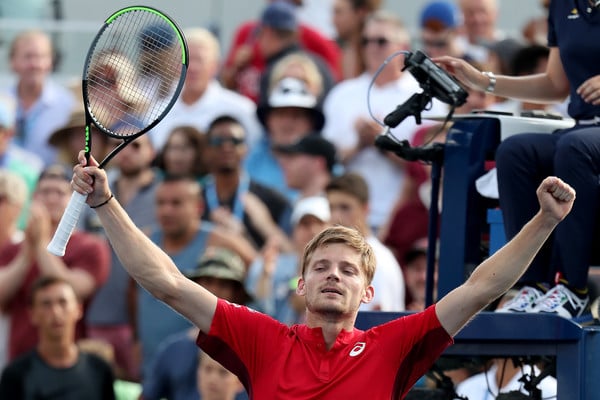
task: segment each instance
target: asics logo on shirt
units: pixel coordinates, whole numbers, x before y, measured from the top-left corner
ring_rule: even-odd
[[[350,357],[355,357],[361,354],[364,350],[366,346],[366,343],[364,342],[357,342],[352,349],[349,354]]]

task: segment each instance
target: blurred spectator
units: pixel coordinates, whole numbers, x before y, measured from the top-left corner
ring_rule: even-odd
[[[324,94],[323,79],[314,60],[309,57],[304,53],[292,53],[283,57],[274,65],[268,89],[269,95],[280,81],[285,78],[293,78],[302,81],[306,86],[307,91],[321,101]]]
[[[254,248],[244,237],[202,221],[201,217],[204,207],[200,184],[192,177],[166,177],[156,189],[156,214],[159,227],[149,234],[151,240],[171,257],[179,270],[185,273],[196,268],[198,256],[204,252],[208,246],[218,246],[228,248],[239,254],[247,266],[253,261],[256,255]],[[184,330],[190,327],[189,321],[141,288],[137,289],[136,333],[141,345],[142,357],[142,378],[146,379],[152,361],[160,342],[170,335]]]
[[[458,3],[464,18],[464,27],[465,35],[464,52],[467,57],[481,63],[487,63],[489,54],[488,50],[484,45],[489,44],[504,38],[504,34],[497,29],[498,11],[498,4],[497,0],[459,0]]]
[[[332,179],[325,189],[331,210],[331,222],[356,229],[364,236],[373,249],[377,261],[375,273],[372,283],[375,291],[373,301],[367,304],[363,303],[360,307],[360,311],[403,311],[405,307],[405,285],[400,267],[391,251],[380,242],[374,235],[368,224],[368,212],[370,205],[369,189],[366,182],[358,173],[348,173]]]
[[[210,166],[210,173],[204,181],[204,207],[203,219],[208,220],[249,238],[256,248],[260,249],[271,236],[278,236],[284,238],[290,230],[289,225],[289,219],[291,211],[288,200],[278,192],[253,180],[244,169],[242,163],[247,153],[247,136],[243,126],[236,120],[229,116],[222,116],[213,121],[208,128],[207,135],[208,144],[207,159]]]
[[[287,145],[282,145],[273,147],[279,162],[282,167],[284,173],[287,186],[292,189],[297,190],[300,198],[324,195],[324,190],[334,173],[334,169],[337,163],[336,154],[336,149],[332,143],[320,136],[316,135],[309,135],[300,139],[294,143]]]
[[[0,254],[13,245],[23,240],[23,232],[17,229],[17,223],[18,217],[21,212],[28,197],[26,184],[22,178],[17,174],[4,168],[0,168]],[[10,315],[0,306],[0,371],[3,369],[9,358],[10,320]],[[0,269],[0,280],[4,277],[8,270],[4,270]],[[3,298],[0,294],[0,304]]]
[[[322,58],[303,49],[300,43],[298,34],[299,28],[294,6],[284,1],[274,1],[263,10],[257,35],[257,42],[262,54],[265,56],[266,63],[265,68],[260,77],[259,97],[257,102],[259,106],[267,102],[269,97],[269,88],[271,81],[272,70],[279,60],[289,54],[296,53],[303,53],[312,58],[317,66],[323,82],[323,90],[325,94],[332,88],[336,81],[332,71]]]
[[[245,162],[246,169],[252,179],[271,187],[283,193],[291,202],[297,198],[297,192],[287,188],[283,172],[272,150],[274,146],[287,145],[292,144],[302,137],[312,134],[319,134],[324,124],[325,118],[319,106],[316,96],[309,92],[307,85],[303,81],[293,78],[284,78],[275,85],[269,97],[268,103],[259,106],[257,110],[258,118],[265,127],[266,133],[262,140],[250,152]]]
[[[428,243],[427,238],[421,238],[414,243],[404,256],[402,264],[402,268],[406,289],[406,310],[411,311],[421,311],[425,309],[425,303],[427,271],[427,263]],[[434,297],[437,292],[436,288],[437,282],[437,258],[436,260],[436,267],[434,273]]]
[[[300,22],[315,29],[321,33],[327,38],[333,38],[335,35],[335,31],[332,20],[333,8],[333,4],[335,0],[286,0],[297,6],[297,10],[298,18]]]
[[[192,328],[169,336],[161,342],[153,361],[150,373],[143,381],[143,392],[141,398],[145,400],[159,400],[165,398],[171,400],[199,400],[197,389],[200,377],[196,378],[199,351],[196,345],[196,341],[199,331],[196,327]],[[218,297],[239,304],[245,304],[250,300],[250,296],[244,287],[244,283],[246,272],[244,264],[240,257],[235,253],[224,248],[211,246],[199,258],[194,268],[186,273],[189,278],[202,286]]]
[[[49,36],[41,31],[33,30],[19,33],[12,42],[10,50],[10,66],[17,79],[15,84],[9,91],[10,96],[15,99],[17,106],[16,116],[15,135],[13,139],[15,143],[38,155],[43,161],[46,166],[55,161],[56,152],[48,145],[47,140],[51,133],[67,123],[71,111],[75,105],[75,98],[70,91],[50,79],[53,61],[53,49]]]
[[[0,399],[48,399],[53,398],[103,400],[115,399],[113,384],[114,379],[110,366],[100,357],[80,350],[76,343],[76,327],[83,315],[83,308],[76,289],[65,279],[52,276],[45,276],[34,282],[31,288],[30,299],[25,317],[31,319],[31,325],[35,327],[37,339],[32,349],[6,367],[0,379]]]
[[[166,142],[154,161],[154,165],[161,171],[163,175],[192,176],[201,179],[208,173],[209,168],[206,156],[207,146],[207,142],[205,134],[194,127],[185,125],[174,127],[168,135]]]
[[[299,262],[305,246],[319,232],[329,226],[331,215],[328,200],[324,197],[316,196],[301,198],[295,205],[291,216],[293,249],[286,251],[282,249],[277,241],[269,241],[262,252],[262,256],[258,258],[251,264],[246,285],[248,292],[252,294],[254,301],[253,306],[283,323],[289,325],[299,323],[305,309],[303,297],[295,295],[296,284],[301,272]],[[301,307],[297,302],[302,303]]]
[[[508,75],[514,75],[514,61],[517,54],[520,51],[525,47],[525,43],[517,39],[510,38],[506,38],[486,44],[485,47],[489,49],[489,52],[487,64],[491,71],[498,74]]]
[[[248,133],[249,146],[251,146],[260,138],[261,132],[255,113],[256,107],[254,103],[244,96],[222,87],[216,79],[220,62],[220,46],[215,36],[207,30],[202,28],[194,28],[185,31],[189,52],[189,63],[184,85],[180,95],[170,112],[165,117],[152,131],[150,136],[154,142],[156,150],[161,151],[167,139],[168,134],[176,127],[184,125],[192,126],[205,133],[210,122],[217,117],[225,114],[232,115],[241,122]]]
[[[55,256],[49,253],[46,248],[63,214],[72,193],[70,185],[71,172],[58,165],[54,165],[45,169],[39,177],[33,197],[29,220],[23,241],[6,243],[0,254],[0,307],[10,315],[10,355],[12,359],[32,349],[37,341],[37,334],[27,315],[28,297],[31,286],[38,277],[56,276],[70,283],[84,306],[84,315],[90,300],[106,280],[109,273],[110,263],[110,253],[108,244],[105,240],[84,232],[75,230],[69,240],[64,257]],[[77,338],[85,337],[85,326],[82,319],[78,322]]]
[[[381,6],[381,0],[334,0],[333,9],[333,23],[335,27],[337,44],[341,47],[342,57],[342,79],[354,78],[360,76],[365,70],[365,63],[362,50],[361,43],[362,34],[366,17]]]
[[[86,313],[87,334],[89,338],[101,340],[111,344],[114,351],[116,377],[128,380],[139,379],[139,362],[134,344],[135,306],[135,287],[133,281],[126,272],[111,245],[111,268],[106,282],[95,295]],[[148,234],[156,228],[155,195],[160,178],[150,166],[155,154],[150,138],[145,134],[136,139],[115,156],[111,163],[113,167],[110,176],[110,185],[111,191],[138,227]],[[103,230],[94,210],[88,208],[80,218],[81,227],[91,232],[103,234]]]
[[[48,139],[48,143],[57,151],[57,157],[56,162],[65,166],[71,167],[77,160],[78,153],[85,147],[85,113],[83,109],[74,109],[67,124],[53,132]],[[113,140],[108,136],[102,133],[93,125],[91,131],[94,157],[101,160],[121,141]]]
[[[462,14],[455,4],[446,0],[435,0],[430,2],[422,9],[420,17],[421,39],[422,50],[429,56],[433,58],[445,55],[451,55],[455,57],[462,57],[464,52],[459,39],[460,32],[463,26]]]
[[[30,198],[34,190],[37,178],[43,167],[43,161],[34,153],[26,150],[15,144],[12,140],[14,134],[15,112],[15,103],[9,97],[0,95],[0,168],[4,168],[15,173],[25,181],[28,191],[26,198],[26,202],[22,208],[18,224],[19,229],[24,229],[27,222]]]
[[[258,36],[260,29],[260,21],[248,21],[239,26],[236,31],[223,67],[220,78],[225,86],[242,94],[257,102],[260,95],[260,77],[265,69],[266,61],[266,56],[259,45]],[[339,49],[335,43],[314,29],[300,23],[298,27],[298,38],[301,48],[312,54],[320,56],[331,70],[337,80],[341,77],[341,62]]]
[[[547,45],[548,25],[548,12],[550,0],[538,0],[539,3],[543,11],[543,15],[532,18],[526,22],[522,29],[522,35],[529,44]]]
[[[244,390],[243,386],[235,374],[232,373],[204,352],[200,352],[199,356],[197,372],[198,390],[202,400],[234,400],[237,394]]]
[[[371,87],[374,74],[387,58],[398,51],[409,49],[410,41],[408,33],[403,24],[396,16],[385,11],[378,11],[368,17],[363,34],[363,49],[367,66],[367,72],[357,78],[346,80],[337,85],[325,99],[324,108],[326,123],[322,135],[336,146],[340,160],[348,170],[358,173],[367,181],[371,195],[371,207],[369,213],[369,225],[376,231],[388,219],[402,189],[404,178],[404,162],[399,157],[381,152],[374,144],[375,139],[384,129],[369,114],[367,105],[369,101],[374,116],[381,120],[399,104],[405,101],[416,92],[421,92],[418,82],[407,72],[403,72],[403,57],[394,57],[381,72]],[[414,118],[408,118],[391,131],[399,140],[411,138],[417,128]],[[423,112],[423,117],[446,114],[446,106],[434,99],[429,110]]]

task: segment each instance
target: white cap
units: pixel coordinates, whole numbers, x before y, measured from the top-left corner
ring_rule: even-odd
[[[314,216],[324,222],[328,222],[331,217],[329,204],[327,198],[320,196],[315,196],[313,197],[309,197],[298,200],[291,215],[291,221],[294,226],[305,216],[310,215]]]
[[[299,79],[287,77],[280,80],[277,85],[273,88],[268,101],[269,106],[273,108],[292,107],[306,108],[310,109],[316,107],[317,103],[317,98],[309,92],[305,83]]]

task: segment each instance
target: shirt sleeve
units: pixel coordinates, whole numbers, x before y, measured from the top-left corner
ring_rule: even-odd
[[[235,374],[244,382],[244,377],[248,377],[257,371],[264,370],[270,366],[272,358],[269,349],[277,349],[279,345],[291,331],[287,326],[264,314],[260,313],[245,306],[242,306],[219,299],[209,334],[199,333],[197,343],[200,348]]]
[[[21,399],[25,398],[24,388],[22,380],[19,376],[23,376],[14,368],[10,366],[5,368],[0,377],[0,399]]]

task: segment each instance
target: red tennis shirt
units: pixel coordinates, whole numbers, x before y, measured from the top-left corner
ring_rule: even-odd
[[[448,346],[454,341],[441,326],[435,312],[435,304],[423,312],[409,315],[372,328],[366,331],[355,329],[350,332],[341,332],[330,350],[326,349],[321,328],[310,328],[305,325],[286,326],[268,316],[247,308],[219,299],[209,334],[199,333],[197,344],[212,357],[238,376],[245,387],[251,399],[344,399],[357,398],[382,399],[397,399],[402,398]]]

